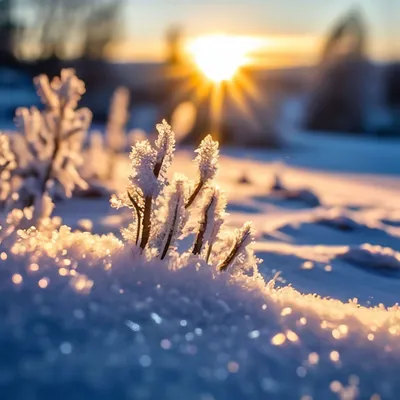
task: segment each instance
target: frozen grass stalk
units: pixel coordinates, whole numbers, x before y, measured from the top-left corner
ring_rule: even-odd
[[[157,126],[158,138],[153,146],[147,140],[134,144],[130,156],[132,163],[131,182],[126,192],[118,196],[112,196],[111,205],[117,208],[125,206],[133,210],[134,222],[122,230],[123,238],[139,248],[148,260],[154,258],[166,259],[170,257],[184,256],[201,259],[220,272],[234,266],[245,268],[256,268],[258,261],[249,248],[252,242],[252,232],[249,223],[233,234],[229,229],[224,229],[226,202],[223,192],[212,183],[218,168],[217,162],[219,153],[218,144],[208,135],[201,143],[195,159],[199,169],[199,175],[196,185],[183,175],[177,174],[170,184],[167,177],[168,168],[171,164],[175,147],[174,135],[169,125],[164,121]],[[191,244],[187,241],[181,241],[191,233],[195,234]],[[187,248],[182,248],[183,242]],[[218,250],[213,251],[216,246]]]
[[[118,87],[114,92],[111,101],[106,131],[106,141],[108,146],[112,153],[119,153],[125,151],[126,139],[126,127],[129,117],[129,107],[130,97],[129,90],[125,87]]]
[[[117,154],[122,153],[126,148],[126,125],[129,119],[129,109],[130,95],[129,90],[125,87],[118,87],[114,92],[111,100],[106,131],[106,141],[109,158],[109,165],[108,178],[110,179],[113,177],[115,169],[115,165],[117,158]]]
[[[141,225],[141,221],[143,209],[140,207],[138,202],[131,193],[127,189],[127,194],[130,201],[136,213],[137,225],[135,242],[137,245],[140,238]]]
[[[153,198],[156,198],[160,189],[166,182],[166,172],[172,161],[173,153],[175,149],[175,142],[174,135],[171,128],[164,119],[161,124],[157,124],[158,137],[155,143],[155,158],[153,172],[156,181],[159,188],[159,190],[153,190],[152,193],[145,197],[143,219],[143,227],[140,245],[142,251],[146,247],[150,237],[151,231],[151,218]]]
[[[224,196],[221,192],[219,188],[213,187],[210,191],[209,197],[204,206],[202,219],[193,250],[193,254],[201,254],[207,245],[206,260],[208,263],[212,251],[213,245],[217,239],[219,233],[224,222],[225,217],[226,201]]]
[[[205,233],[207,228],[209,215],[209,211],[212,205],[214,200],[214,196],[210,196],[209,200],[204,209],[204,212],[203,217],[200,223],[200,227],[197,235],[193,250],[193,254],[197,255],[200,254],[203,248],[204,240]]]
[[[218,265],[217,269],[220,271],[226,271],[239,257],[244,255],[247,250],[247,246],[253,241],[253,232],[251,227],[251,223],[247,222],[242,228],[237,230],[235,236],[235,241],[233,246],[230,252],[226,258]]]
[[[187,180],[185,176],[177,176],[172,183],[166,190],[168,193],[159,200],[163,202],[157,210],[160,223],[158,226],[158,233],[156,230],[154,241],[161,255],[161,259],[165,258],[170,248],[183,233],[183,229],[187,221],[187,212],[185,208],[185,192],[187,185]],[[161,223],[164,218],[166,219],[164,224]]]
[[[208,182],[213,180],[217,171],[218,167],[217,167],[219,152],[219,146],[218,142],[212,139],[211,135],[207,135],[202,141],[199,147],[196,151],[197,155],[194,161],[197,163],[199,171],[199,178],[194,190],[190,196],[187,202],[186,207],[190,207],[199,194],[202,189]]]

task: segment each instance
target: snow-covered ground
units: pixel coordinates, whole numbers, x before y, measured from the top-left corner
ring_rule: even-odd
[[[215,279],[208,268],[166,269],[164,265],[136,265],[129,251],[114,237],[100,237],[87,234],[62,232],[50,238],[22,238],[17,255],[1,248],[0,313],[0,399],[190,399],[207,400],[230,399],[398,399],[400,391],[400,310],[397,306],[400,290],[400,164],[399,160],[400,142],[383,142],[372,139],[304,134],[296,136],[289,148],[273,151],[225,150],[221,157],[217,183],[227,192],[230,223],[237,226],[250,219],[257,231],[256,253],[263,260],[260,271],[265,280],[219,274]],[[132,219],[128,213],[111,209],[107,198],[75,199],[56,205],[56,213],[73,229],[91,226],[94,233],[117,233]],[[194,177],[193,152],[187,148],[177,152],[172,169]],[[116,185],[122,189],[129,170],[128,158],[121,157],[118,164]],[[284,188],[272,190],[277,175]]]

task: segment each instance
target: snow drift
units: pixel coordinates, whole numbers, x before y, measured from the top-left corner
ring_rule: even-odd
[[[0,346],[3,350],[0,365],[0,388],[6,398],[25,399],[36,398],[111,398],[192,398],[201,399],[263,397],[289,399],[311,396],[315,398],[336,398],[331,385],[341,393],[350,387],[363,398],[370,398],[375,392],[396,393],[400,388],[396,375],[399,348],[400,320],[398,307],[363,308],[354,302],[347,303],[301,294],[290,287],[275,290],[273,281],[266,283],[260,275],[249,276],[238,271],[232,275],[220,272],[196,257],[183,258],[176,254],[167,260],[147,260],[131,251],[112,235],[102,236],[70,231],[66,226],[52,232],[21,231],[11,250],[1,249],[2,273],[0,296],[0,311],[3,322],[0,328]]]

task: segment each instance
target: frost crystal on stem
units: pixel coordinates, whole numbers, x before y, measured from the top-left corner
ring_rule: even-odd
[[[203,187],[210,181],[214,179],[215,176],[218,169],[219,143],[212,139],[211,135],[207,135],[202,141],[199,147],[196,151],[197,155],[194,161],[197,163],[199,171],[199,176],[198,181],[193,192],[190,196],[186,205],[187,208],[191,206]]]
[[[157,157],[157,153],[155,149],[153,149],[149,141],[145,140],[137,143],[132,149],[130,154],[130,158],[132,161],[132,172],[130,177],[132,184],[140,189],[146,197],[157,196],[160,189],[160,184],[155,175],[154,172]]]
[[[226,200],[219,188],[213,188],[205,205],[202,219],[200,223],[200,228],[198,232],[193,250],[193,254],[200,254],[207,244],[208,246],[206,258],[207,263],[210,257],[213,245],[217,238],[226,215],[225,208],[226,210]]]
[[[157,124],[156,128],[158,132],[158,137],[155,143],[157,154],[154,175],[162,181],[166,179],[167,170],[170,166],[172,161],[173,155],[175,148],[175,142],[174,133],[172,130],[170,125],[164,119],[161,124]]]
[[[218,169],[219,146],[218,142],[212,139],[211,135],[207,135],[202,141],[199,147],[196,151],[197,155],[194,161],[198,164],[200,175],[200,179],[205,183],[208,181],[213,179]]]
[[[182,235],[184,227],[187,221],[187,212],[185,207],[185,203],[187,187],[187,178],[182,175],[178,175],[169,186],[165,188],[165,192],[161,198],[160,198],[158,207],[156,211],[156,225],[157,229],[154,231],[153,246],[157,249],[161,259],[164,259],[168,252],[169,248],[173,246],[178,238]]]
[[[235,231],[234,245],[226,258],[218,265],[217,269],[220,271],[226,271],[230,267],[237,262],[243,262],[245,257],[249,255],[248,253],[249,249],[248,246],[253,242],[254,238],[254,233],[251,227],[251,223],[249,221],[243,225],[243,227]]]

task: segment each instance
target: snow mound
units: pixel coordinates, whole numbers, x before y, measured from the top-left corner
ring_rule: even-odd
[[[376,245],[365,244],[355,247],[349,247],[347,251],[343,254],[340,257],[350,262],[372,268],[396,271],[400,271],[400,253],[388,247],[383,247]]]
[[[312,295],[303,295],[291,287],[274,288],[274,280],[267,283],[258,275],[220,273],[196,257],[180,258],[177,254],[163,261],[146,261],[126,247],[112,235],[100,236],[72,231],[66,226],[55,232],[19,231],[19,238],[10,250],[1,249],[0,331],[0,392],[7,398],[71,399],[76,398],[117,399],[188,398],[195,399],[240,398],[269,398],[290,399],[308,396],[315,398],[332,398],[331,385],[342,388],[352,385],[361,398],[371,398],[376,392],[393,399],[400,389],[397,373],[400,367],[399,355],[400,316],[399,307],[362,307],[355,301],[345,303]]]
[[[332,209],[319,214],[314,220],[314,222],[343,231],[352,231],[360,228],[367,226],[357,221],[353,218],[345,211],[341,209]]]
[[[294,201],[298,201],[310,207],[317,207],[321,205],[321,202],[317,194],[310,189],[306,188],[302,188],[298,189],[286,187],[283,183],[279,175],[276,175],[270,191],[270,197],[277,199]]]
[[[297,217],[284,218],[269,229],[266,229],[263,237],[268,240],[276,241],[308,246],[309,245],[358,246],[368,243],[392,248],[396,250],[400,250],[400,243],[398,234],[391,231],[381,224],[378,224],[366,217],[359,217],[355,218],[352,213],[344,210],[334,210],[319,210],[315,213],[311,213]]]

